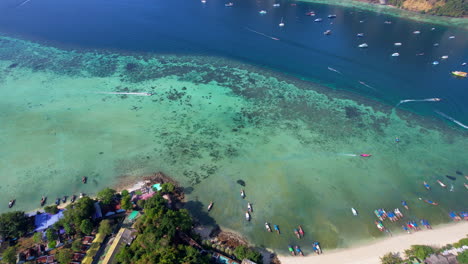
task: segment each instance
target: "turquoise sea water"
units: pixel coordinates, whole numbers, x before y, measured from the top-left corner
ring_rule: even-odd
[[[282,44],[286,53],[263,38],[244,30],[239,35],[250,34],[253,42],[226,44],[231,53],[220,55],[219,43],[213,43],[212,50],[201,52],[207,44],[196,43],[171,55],[161,55],[162,51],[182,45],[171,36],[154,43],[150,40],[138,46],[144,54],[116,52],[105,49],[107,38],[81,32],[84,40],[72,42],[77,33],[60,40],[62,26],[54,24],[49,31],[38,25],[55,44],[40,44],[5,36],[0,37],[0,180],[0,201],[5,201],[0,211],[6,212],[8,199],[17,198],[15,209],[29,210],[36,208],[42,195],[47,195],[51,202],[56,197],[81,192],[91,194],[126,177],[138,177],[162,170],[188,188],[189,207],[199,219],[224,226],[243,233],[255,244],[283,250],[289,244],[299,244],[309,253],[311,241],[319,240],[325,248],[348,246],[354,242],[383,236],[374,226],[373,209],[399,207],[403,198],[411,208],[406,219],[426,218],[435,224],[449,221],[447,212],[467,209],[467,191],[463,186],[464,178],[455,174],[456,169],[468,175],[466,155],[468,144],[466,131],[436,118],[432,110],[441,109],[465,123],[466,80],[452,79],[446,74],[455,62],[446,63],[437,68],[425,65],[431,62],[408,57],[399,62],[385,57],[392,49],[347,52],[347,45],[330,47],[324,42],[298,44],[301,30],[279,33],[293,38]],[[399,99],[437,97],[445,98],[439,109],[432,103],[407,105],[402,108],[393,107]],[[457,47],[449,49],[450,42],[440,42],[460,61],[467,52],[462,48],[467,38],[457,34]],[[23,21],[14,27],[2,17],[0,28],[32,30],[32,22]],[[264,228],[264,221],[279,225],[283,235],[267,233]],[[292,229],[301,224],[307,235],[301,242],[295,239]],[[252,222],[243,220],[248,201],[253,204]],[[363,78],[376,90],[369,91],[355,84]],[[435,185],[437,178],[454,187],[453,192]],[[419,197],[436,200],[441,206],[435,207],[419,201]],[[246,200],[240,197],[239,179],[245,181]],[[151,93],[151,96],[105,94],[122,92]],[[123,39],[120,48],[131,51],[129,39]],[[422,181],[428,181],[434,188],[429,192],[423,188]],[[206,207],[212,200],[215,204],[212,211],[206,215]],[[340,69],[342,75],[327,70],[327,65]],[[453,29],[447,28],[437,38],[445,38]],[[355,207],[361,215],[353,218],[350,207]],[[420,83],[415,80],[413,72],[425,77]],[[355,156],[362,153],[374,154],[369,159]],[[81,184],[81,176],[89,176],[88,185]],[[249,54],[248,58],[237,55],[243,48]],[[191,34],[183,28],[174,35]],[[387,225],[395,233],[400,227],[396,225]],[[414,46],[407,49],[408,55],[418,50]],[[457,176],[457,180],[451,182],[445,175]],[[57,41],[69,49],[55,48]],[[444,51],[430,51],[435,56],[442,55]],[[342,36],[342,41],[353,41],[350,36]],[[50,0],[43,3],[52,7],[56,2]],[[146,50],[153,44],[162,49]],[[328,48],[336,49],[333,54],[325,53]],[[335,9],[346,15],[349,9]],[[137,32],[133,32],[136,39],[144,38]],[[407,20],[400,25],[408,31]],[[92,46],[98,46],[101,50],[91,51]],[[427,29],[430,25],[412,25]],[[227,33],[222,39],[232,39]],[[439,84],[448,84],[443,90]],[[315,6],[302,6],[306,10]],[[395,143],[397,135],[402,141]]]

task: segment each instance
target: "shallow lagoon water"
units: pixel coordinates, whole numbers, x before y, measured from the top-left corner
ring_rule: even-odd
[[[416,70],[423,63],[417,60],[377,62],[388,51],[379,49],[346,54],[346,46],[336,46],[336,54],[320,54],[328,44],[317,42],[317,50],[305,56],[318,59],[303,69],[294,63],[304,50],[296,41],[290,40],[284,45],[291,53],[277,55],[285,65],[269,64],[271,58],[264,55],[278,48],[266,40],[257,40],[267,51],[252,52],[248,61],[268,65],[269,70],[224,57],[179,55],[133,54],[63,50],[3,36],[0,40],[1,83],[0,112],[0,145],[1,202],[17,197],[16,209],[28,210],[37,207],[41,195],[47,195],[49,199],[78,192],[92,193],[125,177],[135,177],[161,170],[191,189],[188,198],[203,203],[202,211],[212,199],[215,205],[210,215],[217,223],[246,235],[253,243],[283,250],[287,244],[300,244],[307,251],[312,240],[318,240],[326,247],[347,246],[356,241],[381,237],[374,225],[373,210],[380,207],[390,208],[399,207],[401,198],[407,200],[411,208],[410,219],[428,218],[433,224],[449,221],[447,213],[452,210],[466,210],[467,205],[462,176],[452,183],[444,175],[455,175],[455,170],[468,171],[465,151],[468,147],[466,131],[435,119],[433,115],[434,104],[405,105],[422,116],[393,108],[392,104],[406,96],[444,97],[443,110],[465,122],[463,81],[450,78],[443,72],[450,69],[448,63],[436,70],[429,66]],[[279,236],[265,232],[264,221],[279,225],[283,234]],[[303,241],[297,242],[292,231],[300,223],[307,234]],[[406,75],[414,72],[434,78],[422,81],[424,88]],[[254,211],[250,224],[243,219],[247,201],[253,203]],[[376,87],[377,91],[366,91],[354,83],[366,76],[366,82]],[[101,92],[147,92],[153,96],[108,95]],[[436,178],[454,186],[454,193],[437,187]],[[246,200],[240,199],[238,179],[246,181]],[[419,201],[418,197],[433,199],[442,205],[433,207]],[[92,41],[87,48],[107,39],[82,34]],[[423,179],[434,185],[429,193],[422,186]],[[328,71],[327,64],[341,70],[344,76]],[[361,153],[372,153],[371,159],[352,156]],[[457,46],[467,42],[465,37],[457,35]],[[453,48],[453,54],[465,55],[467,50]],[[350,206],[358,209],[360,217],[352,217]],[[89,176],[89,184],[81,185],[81,176]],[[169,41],[153,48],[170,49]],[[390,65],[404,68],[399,70],[383,71]],[[327,88],[305,80],[313,80],[332,86]],[[300,38],[298,30],[286,34],[295,38]],[[446,81],[451,85],[446,89],[436,86]],[[277,71],[299,75],[304,81]],[[200,54],[199,45],[189,51]],[[399,225],[388,225],[394,233]],[[244,47],[232,48],[235,55]],[[206,214],[198,213],[198,218],[207,219]],[[393,142],[396,136],[400,137],[401,143]],[[368,65],[377,65],[377,72]],[[368,60],[359,61],[361,55]],[[368,71],[376,75],[361,74]],[[367,97],[388,103],[383,104]]]

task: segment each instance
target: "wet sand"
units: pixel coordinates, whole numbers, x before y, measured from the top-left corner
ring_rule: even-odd
[[[345,249],[339,249],[331,251],[325,251],[321,256],[311,255],[306,255],[306,257],[300,257],[280,256],[280,260],[282,264],[322,263],[332,264],[336,263],[345,264],[380,264],[380,257],[389,252],[398,252],[402,255],[404,250],[415,244],[435,246],[440,247],[450,243],[454,243],[468,235],[468,222],[461,222],[463,223],[450,224],[438,226],[431,230],[425,230],[414,233],[410,235],[405,233],[394,236],[390,238],[378,240],[372,243]]]

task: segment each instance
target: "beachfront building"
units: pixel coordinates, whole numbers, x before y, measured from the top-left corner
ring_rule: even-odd
[[[95,257],[101,247],[102,244],[105,238],[106,237],[102,234],[98,233],[92,242],[90,247],[85,256],[82,262],[82,264],[92,264]]]
[[[241,264],[241,263],[230,258],[219,253],[215,252],[212,256],[216,263],[225,264]]]

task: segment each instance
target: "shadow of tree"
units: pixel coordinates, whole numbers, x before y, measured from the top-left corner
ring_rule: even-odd
[[[217,226],[215,219],[210,216],[206,210],[206,209],[208,205],[206,205],[199,201],[189,201],[184,204],[184,208],[188,210],[191,214],[194,219],[194,221],[202,225]]]

